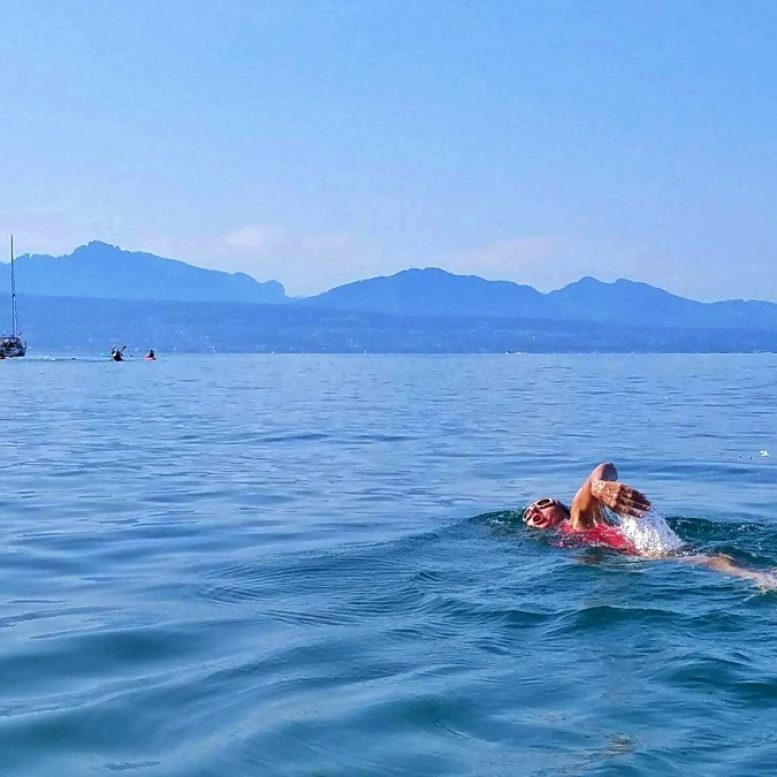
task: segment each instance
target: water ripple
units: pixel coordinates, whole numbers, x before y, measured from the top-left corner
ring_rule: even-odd
[[[567,499],[597,460],[614,458],[624,477],[643,487],[695,553],[724,552],[758,570],[777,566],[773,462],[759,457],[761,448],[777,450],[769,403],[777,365],[775,357],[566,357],[216,357],[159,359],[153,371],[68,360],[19,362],[3,372],[9,396],[35,396],[4,421],[2,468],[14,486],[1,495],[0,736],[4,772],[16,777],[121,772],[170,777],[272,774],[526,774],[769,774],[777,748],[770,713],[777,701],[777,594],[683,561],[630,560],[605,549],[560,548],[522,526],[521,506],[546,493]]]

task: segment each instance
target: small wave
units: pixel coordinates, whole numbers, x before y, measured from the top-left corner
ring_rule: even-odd
[[[162,763],[159,761],[138,761],[136,762],[109,762],[104,764],[104,768],[109,771],[125,771],[147,769],[153,768],[158,766]]]
[[[556,628],[571,633],[580,633],[590,631],[607,631],[617,626],[625,624],[651,624],[655,626],[666,625],[671,622],[677,623],[682,617],[679,613],[667,606],[663,607],[650,607],[630,605],[601,604],[571,610],[557,616]]]

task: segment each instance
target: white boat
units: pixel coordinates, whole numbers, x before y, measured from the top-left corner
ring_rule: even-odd
[[[4,358],[21,357],[25,356],[27,344],[22,341],[17,330],[17,313],[16,298],[14,252],[13,235],[10,235],[10,242],[11,293],[12,323],[11,334],[5,334],[0,337],[0,358]]]

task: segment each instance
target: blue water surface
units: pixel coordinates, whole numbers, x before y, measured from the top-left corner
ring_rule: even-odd
[[[623,479],[644,490],[695,552],[731,554],[740,564],[763,570],[777,566],[777,427],[774,410],[777,355],[179,356],[156,361],[10,360],[0,363],[3,390],[0,601],[0,749],[3,775],[80,775],[123,773],[142,775],[773,775],[777,767],[777,592],[677,560],[639,560],[598,548],[562,549],[521,525],[519,507],[544,494],[568,499],[597,461],[614,460]]]

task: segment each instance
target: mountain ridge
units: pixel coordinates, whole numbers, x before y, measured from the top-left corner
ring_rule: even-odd
[[[55,257],[43,254],[22,254],[16,260],[16,276],[17,288],[31,294],[47,296],[107,299],[140,299],[156,301],[205,301],[279,303],[288,301],[282,284],[274,280],[261,283],[245,273],[230,273],[195,266],[179,260],[160,257],[150,253],[126,251],[115,245],[96,240],[78,247],[72,253]],[[3,263],[2,271],[7,278],[10,265]],[[3,288],[9,288],[2,279]]]
[[[489,281],[476,276],[455,275],[439,268],[403,270],[393,275],[353,282],[306,299],[303,303],[341,310],[354,310],[415,315],[468,315],[545,320],[576,320],[611,325],[697,327],[711,328],[722,327],[777,328],[777,304],[763,301],[729,300],[708,303],[685,298],[646,283],[622,278],[610,283],[586,276],[559,289],[543,294],[532,287],[509,281]],[[438,296],[441,290],[447,290],[448,296],[442,300]],[[462,293],[465,286],[468,294],[462,305]]]
[[[247,274],[208,269],[144,252],[131,252],[101,241],[92,241],[61,257],[25,254],[16,259],[17,290],[32,295],[86,299],[279,304],[326,309],[334,311],[417,317],[466,317],[544,321],[579,321],[604,326],[759,329],[777,329],[777,304],[765,301],[733,300],[702,302],[682,297],[647,283],[623,278],[608,283],[589,276],[544,294],[528,285],[506,280],[488,280],[479,276],[455,274],[438,267],[409,268],[396,273],[353,281],[309,297],[289,298],[278,281],[259,282]],[[0,264],[0,289],[8,289],[9,264]]]
[[[304,304],[318,305],[335,309],[369,309],[377,312],[390,313],[441,315],[482,315],[485,306],[490,306],[489,315],[513,315],[516,302],[520,303],[528,317],[541,308],[542,293],[530,286],[502,280],[496,281],[488,280],[475,275],[457,275],[437,267],[405,269],[393,275],[359,280],[333,288],[326,292],[305,299]]]

